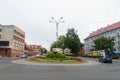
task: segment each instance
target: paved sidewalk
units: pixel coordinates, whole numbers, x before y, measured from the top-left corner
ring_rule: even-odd
[[[30,65],[42,65],[55,66],[83,66],[87,65],[85,66],[90,65],[96,65],[101,64],[101,63],[94,61],[89,60],[85,63],[77,64],[61,64],[47,63],[41,63],[35,62],[25,61],[25,59],[21,59],[17,60],[14,60],[10,62],[17,64]]]

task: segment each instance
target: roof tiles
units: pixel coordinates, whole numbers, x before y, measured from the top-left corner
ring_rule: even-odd
[[[120,28],[120,21],[116,23],[114,23],[111,25],[109,25],[103,28],[104,29],[106,33],[107,32],[118,28]],[[100,34],[101,34],[101,30],[102,28],[100,29],[98,29],[98,30],[91,33],[90,34],[87,38],[84,39],[86,39],[96,36]]]

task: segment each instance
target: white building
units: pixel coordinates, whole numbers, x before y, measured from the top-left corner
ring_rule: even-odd
[[[85,53],[85,54],[89,54],[90,53],[90,49],[92,49],[92,45],[94,45],[93,40],[94,40],[99,37],[102,36],[107,37],[111,37],[115,39],[115,44],[114,48],[116,49],[116,52],[120,52],[120,21],[111,25],[109,25],[100,29],[98,29],[98,30],[91,33],[90,34],[87,38],[84,39]]]

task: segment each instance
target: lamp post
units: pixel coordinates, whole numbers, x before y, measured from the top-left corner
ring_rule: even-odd
[[[119,42],[120,34],[118,33],[117,32],[118,40],[118,51],[120,51],[120,40]]]
[[[62,20],[63,18],[62,16],[61,18],[57,20],[53,17],[52,17],[50,21],[51,22],[55,23],[56,25],[56,42],[58,39],[58,27],[59,23],[64,23],[66,22]]]

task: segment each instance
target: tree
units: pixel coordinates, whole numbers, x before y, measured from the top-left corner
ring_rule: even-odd
[[[60,48],[64,49],[65,47],[64,43],[65,45],[65,38],[67,38],[63,35],[61,35],[60,37],[59,35],[58,41],[53,42],[51,46],[51,51],[53,47],[54,48]]]
[[[57,48],[58,42],[59,41],[56,41],[52,43],[50,49],[52,52],[52,48]]]
[[[65,47],[65,41],[66,37],[64,35],[60,35],[62,36],[59,36],[58,43],[58,47],[64,49]]]
[[[71,52],[75,54],[77,54],[77,52],[79,52],[81,47],[81,43],[79,38],[77,34],[77,31],[73,28],[69,29],[68,29],[66,34],[65,43],[65,47],[71,49]]]
[[[67,48],[71,49],[72,53],[78,54],[76,53],[79,52],[81,47],[82,46],[79,38],[77,34],[77,30],[76,32],[74,28],[70,28],[72,29],[68,29],[66,35],[63,35],[59,36],[58,41],[53,42],[51,46],[51,51],[53,47],[54,48],[60,48],[64,49]]]
[[[94,44],[94,46],[93,47],[97,50],[105,50],[105,53],[108,54],[111,52],[115,51],[114,44],[115,46],[114,39],[114,38],[107,37],[109,38],[105,37],[101,36],[103,37],[98,38],[95,40],[93,40]]]

